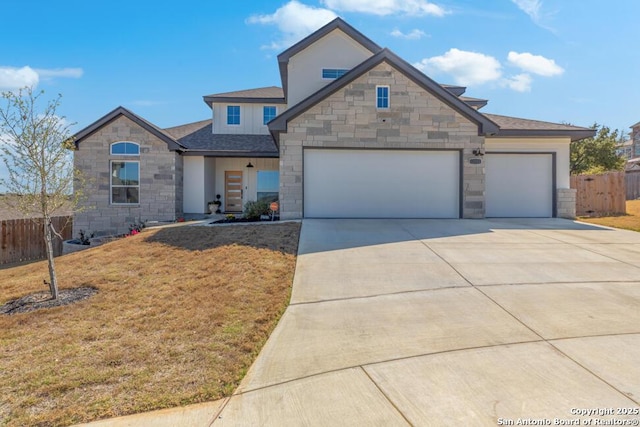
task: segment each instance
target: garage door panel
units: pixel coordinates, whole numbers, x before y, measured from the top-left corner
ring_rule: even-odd
[[[553,155],[548,153],[534,154],[504,154],[488,153],[485,157],[486,193],[486,217],[553,217],[553,193],[554,189],[553,174]]]
[[[355,150],[306,149],[304,155],[304,211],[306,217],[345,218],[457,218],[459,214],[459,153],[455,151]]]

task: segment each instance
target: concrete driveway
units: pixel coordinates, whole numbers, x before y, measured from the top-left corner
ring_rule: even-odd
[[[553,425],[580,420],[580,425],[610,419],[640,421],[640,364],[640,233],[607,229],[559,219],[521,220],[304,220],[291,304],[237,392],[216,415],[213,426],[462,425],[516,425],[530,419]]]

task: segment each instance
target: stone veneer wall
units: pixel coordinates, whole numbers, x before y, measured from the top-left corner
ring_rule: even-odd
[[[143,220],[172,221],[182,216],[183,196],[182,169],[182,157],[169,150],[166,143],[124,116],[120,116],[80,142],[74,154],[74,166],[82,172],[87,182],[83,192],[87,197],[83,204],[84,211],[74,214],[73,234],[76,238],[81,230],[94,232],[98,235],[122,234],[128,232],[129,224]],[[110,205],[110,160],[140,160],[140,203],[136,205]],[[118,141],[128,141],[140,144],[140,156],[124,156],[110,155],[110,144]]]
[[[577,190],[570,188],[561,188],[556,190],[557,212],[557,217],[561,218],[574,219],[576,216],[576,196]]]
[[[484,162],[478,165],[469,165],[473,149],[484,148],[484,137],[478,135],[478,126],[425,90],[388,63],[383,62],[375,67],[289,122],[287,132],[280,135],[280,184],[281,218],[286,219],[302,218],[303,214],[303,147],[414,149],[452,149],[461,150],[463,159],[462,184],[462,218],[483,218],[485,213],[484,194],[485,187]],[[376,85],[390,85],[390,108],[386,110],[376,110]]]

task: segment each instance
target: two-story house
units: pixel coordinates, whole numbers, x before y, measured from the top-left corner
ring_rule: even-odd
[[[465,87],[438,84],[391,51],[376,44],[339,17],[278,55],[282,88],[271,87],[208,95],[203,99],[211,109],[211,119],[163,130],[121,106],[76,134],[75,166],[88,178],[85,188],[89,209],[76,215],[73,228],[119,234],[136,219],[170,221],[187,214],[207,213],[207,203],[220,195],[223,212],[239,213],[247,201],[279,199],[281,218],[412,218],[573,217],[575,210],[575,192],[569,188],[569,142],[594,135],[588,128],[480,113],[488,101],[464,96]]]

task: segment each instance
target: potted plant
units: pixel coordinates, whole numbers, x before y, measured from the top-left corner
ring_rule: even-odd
[[[211,214],[215,213],[217,214],[221,213],[221,196],[222,195],[218,194],[216,196],[216,200],[208,202],[208,207]]]

